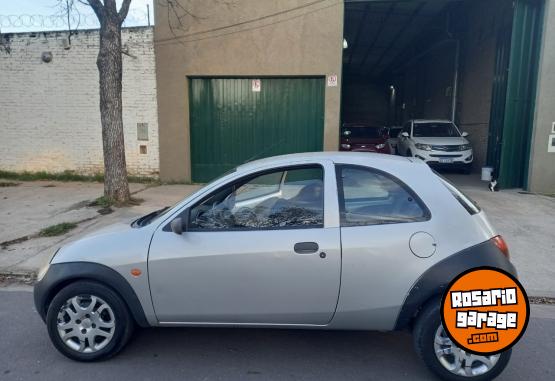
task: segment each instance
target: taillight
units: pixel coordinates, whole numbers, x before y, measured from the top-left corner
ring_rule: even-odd
[[[494,237],[493,236],[492,240],[494,243],[503,254],[509,259],[509,249],[507,244],[505,241],[502,236],[499,235]]]

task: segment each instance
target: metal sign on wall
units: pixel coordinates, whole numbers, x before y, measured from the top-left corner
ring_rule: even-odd
[[[337,87],[338,83],[338,79],[336,74],[330,74],[332,75],[328,75],[327,80],[327,86],[330,87]]]
[[[255,92],[260,92],[261,90],[261,80],[259,79],[253,79],[252,82],[252,91]]]

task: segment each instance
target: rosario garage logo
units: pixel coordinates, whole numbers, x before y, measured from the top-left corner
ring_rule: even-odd
[[[443,297],[441,305],[441,316],[443,325],[450,339],[458,346],[468,352],[479,355],[492,355],[511,348],[522,336],[527,326],[529,318],[529,304],[527,296],[522,286],[514,276],[504,271],[488,267],[480,267],[462,273],[451,282]]]

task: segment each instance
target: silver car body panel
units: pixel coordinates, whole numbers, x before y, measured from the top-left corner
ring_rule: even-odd
[[[411,288],[428,268],[453,254],[490,239],[495,233],[483,212],[473,215],[469,214],[425,164],[411,159],[379,154],[350,152],[296,154],[264,159],[243,165],[190,196],[145,227],[133,228],[128,224],[120,224],[96,233],[62,248],[51,263],[84,261],[100,263],[115,269],[131,284],[141,303],[150,325],[208,326],[297,327],[335,329],[393,329],[398,314]],[[250,174],[268,169],[299,164],[321,164],[325,171],[324,229],[308,229],[208,232],[184,232],[181,236],[163,230],[164,226],[190,206],[224,184]],[[350,164],[370,167],[385,171],[408,185],[421,199],[431,212],[431,220],[420,222],[340,228],[335,164]],[[424,259],[414,255],[409,246],[410,237],[416,232],[426,232],[434,238],[436,246],[434,254]],[[292,249],[295,242],[318,242],[320,250],[313,254],[296,254]],[[130,275],[131,268],[141,268],[143,275],[136,278]],[[326,252],[326,258],[320,258],[319,252]]]

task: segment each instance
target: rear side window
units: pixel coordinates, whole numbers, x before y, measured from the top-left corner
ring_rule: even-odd
[[[473,215],[479,213],[481,209],[477,202],[476,202],[459,190],[451,183],[446,179],[434,171],[435,173],[443,184],[450,192],[461,205],[467,210],[469,214]]]
[[[404,184],[399,180],[385,173],[365,167],[344,165],[337,167],[338,181],[342,226],[358,226],[414,222],[427,220],[431,217],[428,210],[415,194]]]

